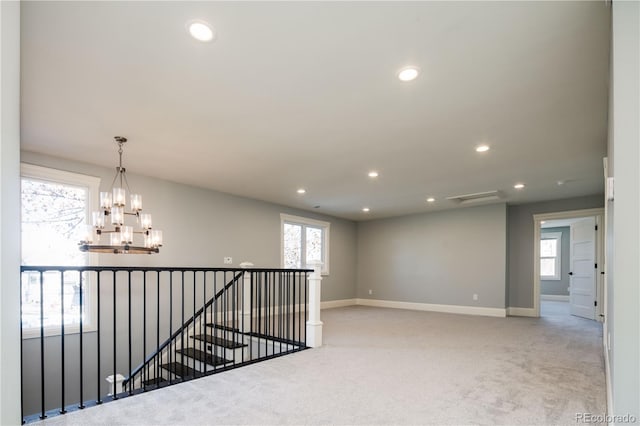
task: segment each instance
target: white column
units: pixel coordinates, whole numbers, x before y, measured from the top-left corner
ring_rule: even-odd
[[[314,348],[322,346],[322,332],[323,324],[320,318],[321,288],[321,271],[323,263],[321,262],[310,263],[309,266],[313,267],[314,271],[309,278],[309,318],[306,324],[306,337],[308,346]]]
[[[250,324],[251,316],[251,275],[252,275],[250,271],[246,271],[243,277],[242,297],[243,301],[242,303],[243,309],[241,324],[241,331],[244,333],[251,331],[251,322]],[[248,269],[253,267],[255,265],[253,263],[245,261],[240,264],[241,269]]]
[[[122,375],[118,373],[117,375],[116,373],[115,380],[113,375],[107,376],[106,380],[110,385],[110,393],[107,395],[114,396],[112,395],[117,395],[123,392],[123,386],[122,384],[125,379],[126,378]]]
[[[242,303],[243,309],[240,327],[242,333],[249,333],[251,330],[251,278],[252,274],[251,271],[247,270],[243,276],[242,297]],[[242,339],[244,344],[248,346],[243,347],[243,359],[246,361],[251,359],[250,341],[251,337],[245,334],[244,334]],[[241,269],[247,269],[254,267],[253,263],[245,261],[240,264]]]

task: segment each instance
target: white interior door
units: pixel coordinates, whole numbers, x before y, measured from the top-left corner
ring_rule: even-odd
[[[596,299],[596,243],[595,218],[591,217],[571,225],[570,262],[570,313],[574,315],[594,320],[596,311],[595,303]]]

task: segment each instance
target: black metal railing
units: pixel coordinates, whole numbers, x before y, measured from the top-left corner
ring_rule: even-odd
[[[22,266],[21,291],[22,412],[24,421],[28,422],[162,387],[305,349],[306,345],[305,324],[308,318],[308,281],[311,270],[211,268],[97,267]]]

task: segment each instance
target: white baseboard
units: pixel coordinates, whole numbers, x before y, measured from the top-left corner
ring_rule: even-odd
[[[507,307],[507,312],[508,316],[512,316],[533,317],[537,317],[535,309],[531,308],[530,308],[509,307],[508,309]]]
[[[357,303],[357,299],[343,299],[341,300],[337,300],[327,301],[321,302],[321,309],[328,309],[356,305]]]
[[[437,312],[472,315],[476,315],[498,317],[506,317],[506,310],[502,308],[475,307],[471,306],[433,304],[423,303],[405,302],[370,299],[360,299],[356,299],[358,305],[389,308]]]
[[[605,369],[606,399],[607,397],[607,409],[606,411],[607,415],[613,415],[613,400],[611,384],[610,368],[610,364],[609,349],[607,343],[608,340],[606,336],[608,331],[604,326],[603,331],[604,340],[603,345],[604,349]]]
[[[570,299],[569,295],[549,295],[541,294],[540,296],[540,300],[557,301],[564,301],[568,302]]]

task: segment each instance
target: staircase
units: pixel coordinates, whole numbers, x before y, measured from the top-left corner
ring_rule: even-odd
[[[294,299],[286,288],[276,288],[272,279],[252,284],[250,275],[239,273],[199,310],[184,322],[172,336],[145,358],[145,362],[138,366],[122,383],[122,390],[131,394],[139,390],[149,390],[185,381],[274,357],[305,349],[303,327],[306,314],[304,306],[290,302]]]

